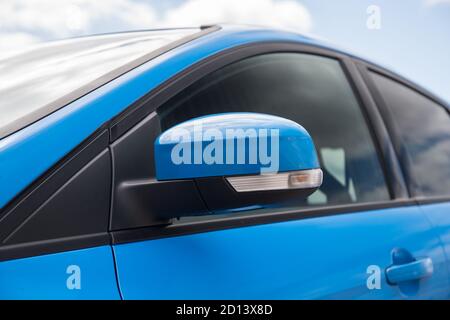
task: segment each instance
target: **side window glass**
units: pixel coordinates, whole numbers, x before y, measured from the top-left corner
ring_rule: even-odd
[[[183,121],[204,115],[228,112],[257,112],[275,115],[290,119],[304,126],[310,133],[316,146],[324,173],[324,181],[322,187],[305,201],[304,206],[329,205],[388,200],[389,196],[377,153],[363,114],[339,62],[333,59],[309,54],[287,53],[276,53],[252,57],[227,66],[210,74],[192,85],[175,96],[158,109],[163,131]]]
[[[450,120],[448,112],[444,107],[436,103],[417,92],[387,77],[372,72],[371,76],[388,109],[389,115],[392,119],[394,132],[399,140],[399,147],[400,155],[404,161],[410,181],[410,186],[414,195],[425,196],[444,196],[449,195],[450,185]]]

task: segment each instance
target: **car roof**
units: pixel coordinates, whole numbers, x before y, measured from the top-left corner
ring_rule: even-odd
[[[79,89],[85,87],[84,94],[105,82],[121,74],[121,67],[130,63],[135,62],[168,45],[199,32],[200,28],[184,28],[182,29],[169,29],[129,32],[81,37],[58,41],[53,41],[36,46],[18,54],[0,59],[0,116],[0,139],[51,113],[61,107],[62,99],[72,92],[73,99],[80,95]]]

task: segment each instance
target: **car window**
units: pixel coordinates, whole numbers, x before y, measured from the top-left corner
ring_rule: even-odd
[[[447,109],[427,98],[423,95],[391,79],[371,71],[372,78],[387,108],[394,125],[395,134],[399,139],[399,152],[404,161],[407,172],[411,178],[410,187],[414,195],[427,196],[438,196],[449,195],[450,185],[450,119]]]
[[[310,133],[316,146],[324,174],[324,181],[322,187],[305,201],[304,206],[342,204],[385,200],[389,198],[383,174],[373,142],[363,114],[339,62],[334,59],[307,54],[289,53],[275,53],[248,58],[215,71],[176,95],[158,109],[162,130],[167,129],[183,121],[205,115],[227,112],[257,112],[275,115],[290,119],[304,126]]]

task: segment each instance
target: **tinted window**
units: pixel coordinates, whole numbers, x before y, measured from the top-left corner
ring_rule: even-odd
[[[158,111],[162,120],[162,128],[167,129],[185,120],[204,115],[227,112],[257,112],[276,115],[290,119],[304,126],[312,136],[318,151],[324,175],[324,182],[320,189],[306,200],[305,205],[339,204],[383,200],[388,199],[388,194],[373,142],[362,113],[344,73],[338,61],[327,58],[304,54],[280,53],[259,56],[246,59],[223,68],[205,77],[180,93],[165,104]]]
[[[411,179],[410,183],[412,191],[415,195],[437,196],[450,194],[450,122],[449,115],[446,109],[417,92],[395,81],[373,72],[372,77],[386,105],[393,124],[393,129],[399,139],[399,152],[405,163],[407,172]]]

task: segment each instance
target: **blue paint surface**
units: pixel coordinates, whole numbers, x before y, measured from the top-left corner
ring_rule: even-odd
[[[433,226],[436,233],[440,240],[442,245],[444,248],[447,259],[447,266],[449,277],[449,284],[450,282],[450,213],[450,202],[443,203],[431,204],[425,205],[421,205],[421,208],[425,213]]]
[[[125,299],[385,299],[450,298],[445,257],[439,241],[426,217],[416,206],[400,208],[362,212],[240,228],[118,245],[113,246],[116,258],[121,291]],[[386,281],[384,270],[392,264],[392,250],[396,248],[403,248],[416,257],[429,257],[433,260],[434,270],[432,277],[418,281],[418,292],[410,296],[397,286],[391,286]],[[367,288],[368,267],[374,265],[380,268],[381,288],[371,290]]]
[[[35,123],[11,135],[0,140],[0,209],[28,185],[84,140],[103,124],[124,110],[134,102],[166,80],[195,63],[220,51],[243,44],[255,42],[278,41],[288,41],[321,45],[315,41],[297,34],[280,31],[233,27],[226,27],[219,31],[207,35],[179,47],[129,72]]]
[[[93,248],[78,250],[0,262],[0,300],[9,299],[120,299],[115,273],[113,256],[110,245]],[[67,268],[70,266],[78,266],[80,271],[80,289],[68,289],[67,281],[74,272]]]
[[[155,140],[155,152],[156,174],[158,180],[179,179],[218,176],[226,176],[280,172],[320,168],[313,141],[307,131],[300,125],[290,120],[271,115],[240,112],[242,113],[227,113],[205,116],[186,121],[164,132]],[[214,162],[210,164],[212,157],[208,160],[212,152],[205,152],[214,144]],[[242,154],[243,158],[239,159]]]

